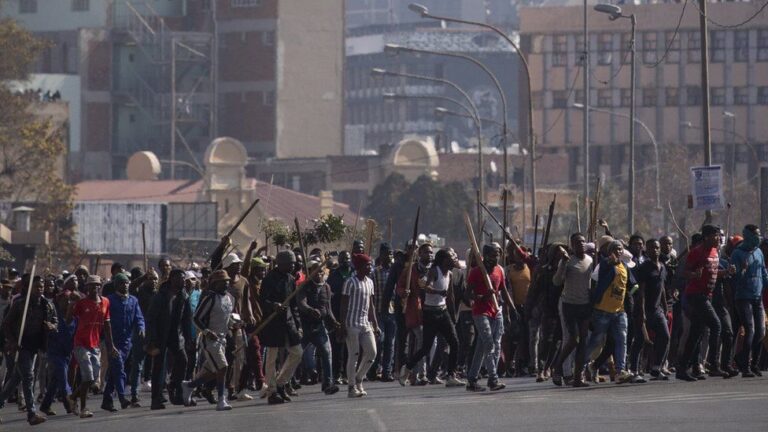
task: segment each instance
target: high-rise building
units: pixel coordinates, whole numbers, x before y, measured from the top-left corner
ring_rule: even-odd
[[[419,15],[408,9],[409,4],[418,3],[428,7],[431,13],[442,16],[460,18],[468,20],[495,23],[514,23],[516,19],[516,2],[512,0],[347,0],[346,11],[347,29],[375,25],[393,25],[419,22],[423,20]]]
[[[68,1],[10,0],[2,3],[2,15],[18,20],[26,29],[52,42],[33,72],[79,75],[81,112],[71,116],[80,119],[81,140],[70,144],[70,164],[72,179],[123,178],[127,158],[138,150],[153,150],[168,167],[163,171],[172,177],[196,177],[202,169],[200,161],[207,146],[216,136],[231,136],[243,142],[250,158],[322,156],[342,153],[343,133],[343,47],[344,17],[343,0],[304,2],[269,0],[74,0]]]

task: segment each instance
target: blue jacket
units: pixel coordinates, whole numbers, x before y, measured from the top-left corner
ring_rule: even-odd
[[[736,248],[733,252],[730,259],[731,264],[736,267],[736,272],[732,277],[735,300],[757,300],[761,298],[764,287],[768,284],[768,273],[765,266],[763,254],[759,248],[750,251],[740,248]]]
[[[73,349],[73,342],[74,336],[77,326],[77,321],[73,320],[68,324],[64,318],[65,312],[56,308],[60,318],[57,324],[57,332],[48,332],[48,337],[46,353],[52,356],[69,357]]]
[[[603,258],[599,264],[597,284],[590,294],[590,298],[592,305],[599,304],[605,292],[613,281],[616,276],[615,266],[608,261],[608,259]],[[622,264],[625,268],[628,277],[626,291],[626,297],[631,297],[637,283],[632,272],[630,270],[623,262]]]
[[[131,346],[131,339],[134,329],[137,328],[142,333],[145,329],[145,323],[144,318],[138,303],[138,299],[134,296],[130,295],[123,297],[115,293],[107,296],[110,303],[110,318],[113,340],[116,347],[121,348],[126,348]]]

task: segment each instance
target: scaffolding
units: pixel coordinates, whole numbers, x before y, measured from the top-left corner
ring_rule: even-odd
[[[135,45],[143,58],[121,72],[126,75],[121,91],[130,105],[138,107],[153,128],[159,143],[168,143],[152,150],[161,150],[159,156],[170,160],[170,179],[176,179],[177,161],[191,162],[202,172],[198,156],[214,136],[214,129],[215,99],[214,36],[213,32],[197,31],[181,31],[170,27],[164,18],[147,2],[134,2],[125,0],[121,18],[115,21],[115,32],[124,35],[125,45]],[[184,154],[178,150],[178,143],[185,149]]]

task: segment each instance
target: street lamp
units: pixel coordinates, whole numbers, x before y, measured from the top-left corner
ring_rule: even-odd
[[[526,57],[522,52],[519,47],[508,35],[498,28],[487,23],[465,20],[456,18],[439,16],[430,14],[426,6],[416,3],[410,3],[408,8],[422,17],[435,20],[475,26],[485,28],[492,31],[497,34],[510,44],[519,56],[525,69],[528,92],[528,144],[530,173],[531,193],[531,220],[535,219],[536,211],[536,178],[535,163],[536,159],[535,146],[536,144],[533,125],[533,93],[531,83],[531,78],[529,65]],[[523,222],[524,229],[525,231],[525,222]]]
[[[502,105],[502,122],[501,122],[503,141],[502,140],[505,157],[504,163],[505,167],[505,184],[508,182],[506,153],[507,149],[508,125],[507,121],[508,117],[508,106],[505,94],[497,77],[485,64],[471,56],[459,53],[446,52],[406,47],[395,44],[386,44],[384,48],[384,52],[397,55],[401,52],[405,52],[457,58],[471,62],[483,70],[493,83],[500,96]]]
[[[631,23],[630,54],[630,92],[629,135],[629,160],[628,199],[628,234],[634,234],[634,214],[635,198],[634,194],[635,186],[635,140],[634,136],[635,102],[635,50],[636,18],[635,14],[628,15],[624,15],[620,7],[612,4],[598,4],[593,7],[595,11],[607,14],[611,21],[623,18],[629,19]]]
[[[634,122],[641,126],[646,132],[654,147],[655,167],[655,184],[656,206],[657,211],[661,209],[660,200],[660,166],[658,144],[653,133],[647,125],[639,119],[635,117]],[[629,115],[614,111],[592,107],[588,107],[589,111],[597,112],[619,117],[630,119]],[[586,105],[579,103],[573,103],[572,106],[579,109],[584,109]]]
[[[374,77],[394,76],[411,79],[438,83],[450,86],[458,92],[466,100],[474,115],[478,119],[480,118],[479,112],[475,104],[469,95],[460,87],[455,83],[446,79],[422,75],[391,71],[381,68],[372,68],[370,74]],[[477,205],[477,215],[478,227],[481,227],[484,219],[482,215],[482,210],[480,204],[485,193],[483,169],[482,136],[482,127],[479,120],[474,123],[477,129],[478,141],[478,169],[479,195]]]

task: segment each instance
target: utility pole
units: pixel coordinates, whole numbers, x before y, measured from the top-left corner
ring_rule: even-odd
[[[171,74],[171,86],[170,90],[171,100],[170,109],[171,107],[170,118],[170,130],[171,134],[170,139],[170,157],[171,163],[170,178],[175,181],[176,167],[176,113],[177,115],[176,103],[176,39],[171,37],[171,62],[170,66]]]
[[[707,0],[698,0],[700,12],[699,16],[700,28],[701,76],[702,108],[702,128],[704,151],[704,162],[705,166],[710,166],[712,157],[711,152],[710,120],[710,99],[708,62],[709,64],[708,47]],[[711,210],[705,211],[705,223],[711,222],[712,218]]]
[[[630,99],[629,150],[629,157],[630,161],[629,172],[629,182],[628,192],[629,196],[628,215],[628,235],[634,234],[635,204],[635,120],[635,95],[636,53],[636,18],[635,14],[630,14],[631,26],[631,36],[630,43],[631,47],[630,57],[631,55],[630,65],[631,69],[630,74]]]
[[[584,26],[583,27],[583,48],[584,48],[582,61],[583,61],[582,67],[584,99],[582,102],[584,106],[583,110],[583,198],[588,201],[589,193],[589,132],[590,84],[589,80],[590,72],[589,46],[588,25],[588,9],[587,0],[584,0],[583,17]]]

